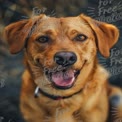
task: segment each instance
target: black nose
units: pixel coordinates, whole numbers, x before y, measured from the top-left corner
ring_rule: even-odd
[[[77,55],[76,57],[75,53],[71,52],[57,52],[54,57],[54,61],[58,64],[64,66],[69,66],[73,64],[77,61]]]

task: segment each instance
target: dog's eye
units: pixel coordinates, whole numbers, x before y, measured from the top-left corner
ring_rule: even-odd
[[[45,43],[49,41],[49,37],[47,36],[39,36],[41,37],[37,38],[37,41],[41,43]]]
[[[74,39],[74,40],[79,41],[85,41],[87,38],[88,37],[82,34],[77,35]]]

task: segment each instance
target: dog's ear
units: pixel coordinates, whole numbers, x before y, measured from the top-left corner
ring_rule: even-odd
[[[4,37],[5,39],[8,43],[10,47],[10,51],[13,55],[14,54],[19,52],[24,48],[26,39],[28,36],[31,30],[33,25],[34,25],[37,20],[39,20],[44,16],[46,15],[41,15],[32,19],[20,21],[9,25],[5,27],[4,32]]]
[[[31,21],[29,20],[25,20],[21,21],[11,24],[6,27],[5,26],[4,35],[5,39],[8,43],[10,47],[10,51],[12,54],[20,52],[23,48],[25,43],[25,40],[29,32],[31,27],[32,27],[32,23],[28,21]]]
[[[101,54],[105,57],[109,57],[110,53],[110,50],[113,46],[118,40],[119,34],[119,30],[114,25],[103,22],[98,21],[84,15],[80,15],[81,18],[86,22],[87,22],[92,29],[95,35],[96,39],[96,43]]]

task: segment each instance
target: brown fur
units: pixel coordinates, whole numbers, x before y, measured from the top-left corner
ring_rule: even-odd
[[[25,64],[27,68],[23,75],[23,79],[20,100],[20,106],[22,113],[24,117],[27,122],[107,122],[109,114],[109,98],[115,95],[122,96],[121,91],[117,88],[110,86],[107,80],[109,76],[107,72],[98,62],[96,56],[98,49],[104,57],[109,57],[109,52],[111,47],[116,43],[118,39],[119,33],[118,29],[114,26],[110,24],[105,23],[94,20],[89,17],[82,15],[76,17],[58,18],[48,17],[44,15],[41,15],[36,17],[29,20],[17,22],[10,25],[5,28],[5,36],[10,46],[11,53],[17,53],[24,48],[26,38],[29,37],[25,54]],[[79,69],[82,67],[81,71],[73,87],[66,90],[62,90],[52,87],[51,82],[47,81],[43,71],[44,69],[37,66],[37,58],[41,66],[45,66],[51,69],[57,66],[53,60],[54,54],[59,51],[70,51],[74,52],[77,56],[77,62],[71,67],[74,69]],[[34,98],[34,92],[37,85],[44,91],[50,94],[54,95],[67,96],[71,95],[77,92],[81,89],[83,90],[80,93],[76,94],[69,98],[65,99],[57,100],[53,100],[41,94],[38,98]],[[41,44],[35,40],[41,35],[47,35],[51,38],[49,42],[45,44]],[[74,40],[74,37],[80,33],[85,35],[88,37],[87,41],[82,42]],[[29,33],[33,25],[35,28],[31,34]],[[84,64],[85,60],[87,62]],[[118,103],[118,108],[120,107]]]

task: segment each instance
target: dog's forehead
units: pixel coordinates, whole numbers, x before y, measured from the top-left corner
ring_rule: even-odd
[[[82,30],[91,31],[91,30],[87,23],[85,23],[85,21],[79,17],[70,17],[60,18],[48,17],[44,19],[43,19],[39,25],[39,28],[41,28],[41,30],[59,30],[60,28],[64,29],[68,28],[66,29],[73,29],[80,30],[82,27]]]
[[[58,28],[60,26],[60,22],[59,18],[48,17],[44,19],[40,22],[39,27],[43,29],[49,29]]]
[[[73,27],[86,26],[86,23],[79,17],[68,17],[64,18],[60,18],[60,23],[65,26]]]

